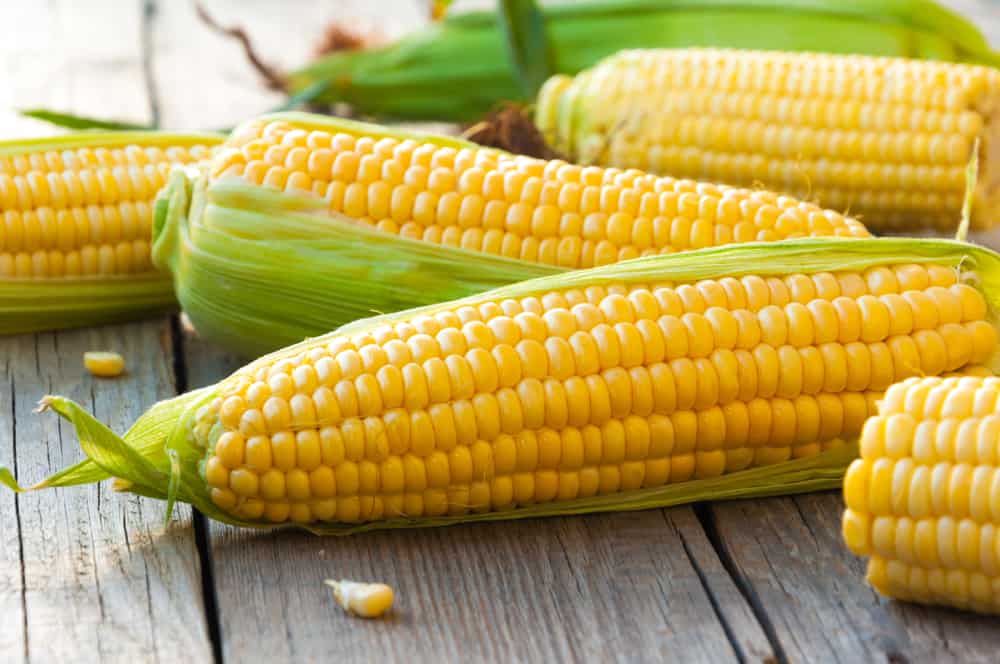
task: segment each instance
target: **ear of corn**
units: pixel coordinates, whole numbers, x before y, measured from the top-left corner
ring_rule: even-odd
[[[1000,217],[1000,169],[996,164],[1000,138],[1000,70],[988,67],[890,58],[691,49],[621,52],[573,78],[552,77],[540,93],[536,118],[541,129],[557,149],[580,161],[746,185],[756,183],[859,216],[871,230],[912,230],[928,228],[954,233],[963,203],[965,168],[978,143],[981,170],[972,211],[972,229],[990,228]]]
[[[765,495],[834,486],[855,451],[851,443],[887,386],[906,377],[954,372],[983,375],[996,363],[997,336],[992,313],[1000,302],[1000,255],[962,243],[935,240],[809,239],[765,245],[737,245],[655,257],[535,279],[456,301],[363,320],[257,360],[218,384],[158,405],[120,440],[70,401],[53,396],[44,402],[73,423],[90,460],[38,486],[60,486],[114,475],[140,494],[190,502],[214,518],[251,527],[296,523],[320,533],[663,506],[697,499]],[[8,471],[0,479],[17,489]]]
[[[869,557],[867,579],[883,595],[922,603],[946,605],[986,613],[1000,613],[1000,537],[998,531],[1000,486],[997,465],[999,379],[993,377],[935,378],[912,378],[891,387],[879,407],[879,414],[867,421],[861,439],[860,458],[853,462],[844,480],[845,511],[842,525],[846,542],[856,554]]]
[[[209,158],[211,147],[222,140],[219,136],[126,132],[100,132],[0,143],[0,335],[119,321],[167,309],[175,304],[168,275],[154,269],[149,258],[153,202],[170,169]]]
[[[813,236],[867,236],[859,222],[789,197],[612,169],[592,168],[516,156],[449,138],[400,133],[375,126],[300,114],[286,114],[258,119],[236,130],[213,161],[208,175],[191,183],[178,173],[162,195],[155,227],[154,262],[173,271],[179,299],[202,334],[249,352],[268,351],[359,317],[452,299],[527,278],[643,256],[731,243]]]
[[[705,1],[620,0],[575,2],[542,8],[556,71],[571,75],[624,48],[719,47],[881,55],[997,63],[997,59],[976,27],[956,14],[927,0],[875,1],[814,0],[792,3],[769,0],[721,0]],[[321,59],[290,76],[294,93],[326,81],[329,86],[322,99],[332,102],[347,102],[363,113],[414,119],[474,120],[502,101],[521,99],[522,92],[512,71],[495,12],[457,14],[384,48],[334,54]]]

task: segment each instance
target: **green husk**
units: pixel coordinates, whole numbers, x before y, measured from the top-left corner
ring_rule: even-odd
[[[547,37],[544,17],[535,0],[501,0],[498,7],[500,22],[508,52],[508,57],[516,74],[523,94],[529,98],[533,98],[546,80],[552,75],[552,60]]]
[[[162,273],[143,274],[85,278],[21,279],[0,279],[0,335],[5,335],[116,323],[148,317],[175,309],[176,303],[169,275]]]
[[[0,335],[14,334],[119,322],[150,316],[176,308],[172,285],[168,274],[151,272],[143,274],[100,276],[76,278],[0,278]],[[94,131],[33,139],[0,142],[0,157],[91,147],[117,147],[133,144],[148,146],[167,146],[182,143],[200,142],[211,145],[221,141],[220,135],[184,134],[133,131]]]
[[[44,108],[20,109],[18,115],[41,121],[52,125],[75,130],[91,130],[89,129],[136,131],[153,131],[157,128],[151,124],[142,124],[62,112]]]
[[[809,239],[770,243],[734,245],[634,260],[598,268],[562,273],[507,286],[457,301],[359,320],[317,339],[283,349],[249,365],[248,370],[296,354],[313,344],[326,343],[332,336],[359,334],[385,323],[468,304],[511,297],[523,297],[551,290],[610,283],[690,282],[701,279],[754,274],[764,276],[844,270],[863,270],[873,266],[903,263],[935,263],[977,273],[973,283],[984,292],[992,314],[1000,310],[1000,256],[990,250],[957,241],[934,239],[883,238],[879,239]],[[60,397],[47,397],[42,404],[74,424],[87,460],[31,488],[75,485],[112,476],[123,479],[120,488],[151,497],[190,503],[214,519],[246,527],[269,528],[269,524],[241,521],[222,512],[211,503],[202,474],[206,452],[191,433],[197,410],[220,394],[221,383],[160,403],[143,415],[121,439],[71,401]],[[413,519],[399,519],[363,524],[312,524],[306,529],[318,534],[346,534],[375,529],[447,525],[465,522],[655,508],[702,500],[744,498],[837,488],[843,472],[857,451],[852,443],[812,457],[734,473],[709,480],[694,480],[667,486],[485,514]],[[0,468],[0,482],[21,491],[9,471]]]
[[[976,27],[964,18],[929,0],[614,0],[592,0],[543,7],[554,73],[575,74],[616,51],[631,48],[718,47],[899,56],[997,65],[1000,61]],[[331,54],[289,75],[293,94],[322,83],[329,84],[320,101],[351,103],[359,112],[383,117],[468,121],[483,115],[501,101],[528,101],[512,66],[496,12],[475,12],[450,16],[383,48]]]

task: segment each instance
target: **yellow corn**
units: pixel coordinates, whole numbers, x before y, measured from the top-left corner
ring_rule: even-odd
[[[858,434],[886,388],[905,377],[971,369],[991,358],[998,344],[982,293],[958,279],[957,270],[933,264],[878,266],[866,270],[639,285],[601,281],[510,299],[486,299],[402,317],[356,335],[336,334],[257,361],[222,382],[191,423],[194,447],[204,450],[203,476],[218,509],[245,522],[360,522],[485,512],[660,486],[818,454]]]
[[[23,279],[42,280],[52,278],[102,276],[153,272],[150,251],[153,200],[172,167],[206,159],[217,140],[209,136],[183,136],[155,134],[91,134],[0,144],[0,280]]]
[[[286,113],[256,120],[237,129],[213,162],[210,181],[234,179],[243,183],[312,194],[327,200],[331,212],[384,231],[409,238],[523,260],[572,268],[589,267],[641,256],[731,243],[813,236],[867,236],[867,231],[857,221],[794,199],[769,193],[653,176],[637,171],[588,167],[516,156],[455,140],[394,133],[374,126]]]
[[[125,368],[124,358],[118,353],[106,351],[89,351],[84,353],[83,362],[86,369],[93,375],[100,377],[116,377],[122,374]]]
[[[997,119],[1000,112],[1000,70],[981,66],[877,57],[702,49],[623,51],[575,77],[556,76],[546,83],[538,101],[536,122],[556,148],[578,161],[744,185],[756,183],[856,215],[872,230],[956,229],[962,207],[966,166],[979,139],[980,175],[973,207],[972,228],[989,228],[1000,218],[1000,169],[995,164],[1000,144]]]
[[[866,422],[861,440],[861,457],[851,465],[844,482],[845,512],[843,522],[844,536],[852,552],[869,557],[867,579],[882,595],[925,603],[941,604],[988,613],[1000,613],[1000,473],[997,467],[1000,436],[1000,379],[992,377],[966,377],[962,378],[912,378],[890,388],[880,406],[878,415]]]

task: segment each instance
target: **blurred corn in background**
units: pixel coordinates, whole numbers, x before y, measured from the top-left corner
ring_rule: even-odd
[[[897,2],[820,0],[790,3],[778,0],[577,0],[573,2],[542,2],[551,73],[575,74],[619,50],[636,48],[713,47],[872,54],[957,61],[995,63],[999,61],[977,28],[955,12],[927,0],[902,0]],[[464,121],[474,120],[502,101],[530,101],[509,58],[500,22],[490,2],[472,3],[456,2],[442,21],[385,45],[332,53],[288,75],[289,90],[295,94],[319,86],[321,102],[347,102],[359,113],[395,118]],[[462,11],[470,7],[488,8],[492,11]]]
[[[964,197],[967,166],[978,144],[979,174],[972,209],[972,229],[989,229],[1000,221],[1000,69],[990,67],[888,58],[697,49],[621,52],[575,77],[555,76],[543,87],[536,109],[536,122],[555,148],[579,161],[745,185],[759,184],[858,216],[873,231],[911,232],[929,229],[953,233],[958,225]]]

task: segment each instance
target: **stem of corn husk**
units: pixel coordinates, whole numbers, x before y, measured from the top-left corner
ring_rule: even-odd
[[[535,124],[530,114],[524,107],[513,104],[505,104],[491,112],[484,118],[465,129],[462,134],[463,138],[479,145],[496,148],[510,153],[548,160],[557,159],[568,160],[568,158],[551,147]]]

